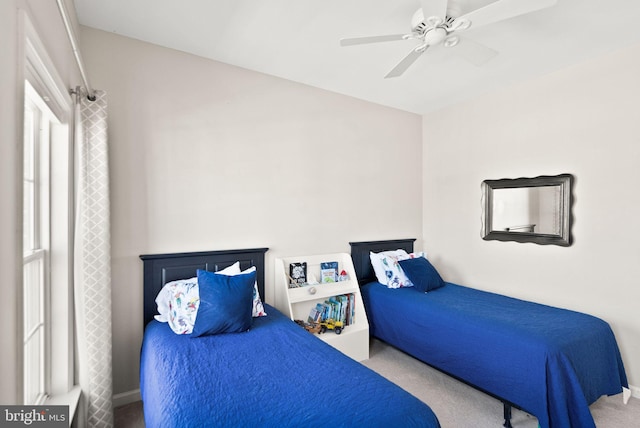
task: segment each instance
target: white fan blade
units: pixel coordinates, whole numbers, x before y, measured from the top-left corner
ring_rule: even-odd
[[[454,47],[452,49],[465,60],[477,66],[481,66],[499,54],[498,52],[480,43],[467,39],[463,39],[461,38],[459,43]]]
[[[363,44],[383,42],[391,41],[404,40],[407,36],[404,34],[397,34],[393,35],[387,35],[375,36],[352,38],[340,39],[340,46],[349,46]]]
[[[397,77],[403,74],[420,56],[429,46],[420,46],[414,49],[397,64],[385,77],[386,78]]]
[[[557,3],[557,0],[499,0],[461,16],[455,20],[461,22],[463,20],[470,21],[472,28],[511,18],[520,15],[553,6]]]
[[[448,0],[421,0],[421,6],[423,13],[424,21],[431,17],[437,17],[444,21],[445,17],[446,17]]]

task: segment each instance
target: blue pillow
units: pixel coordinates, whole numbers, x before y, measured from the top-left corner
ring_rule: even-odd
[[[243,332],[249,329],[252,323],[252,307],[254,284],[256,280],[256,272],[231,276],[217,274],[203,270],[197,270],[197,276],[199,287],[200,302],[195,322],[191,336],[195,337],[225,333]]]
[[[400,266],[408,278],[414,285],[415,288],[423,292],[427,292],[444,286],[445,284],[443,280],[437,271],[427,259],[423,257],[417,257],[399,261]]]

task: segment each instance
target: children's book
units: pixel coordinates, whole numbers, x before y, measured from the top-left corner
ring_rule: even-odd
[[[322,314],[323,308],[321,304],[317,304],[316,306],[311,308],[308,318],[309,323],[310,322],[318,322],[322,321]]]
[[[297,262],[295,263],[290,263],[290,281],[289,288],[299,287],[305,285],[307,282],[307,262]]]
[[[321,272],[321,278],[320,283],[329,283],[336,282],[338,279],[339,270],[338,272],[338,262],[334,261],[332,262],[323,262],[320,264]]]

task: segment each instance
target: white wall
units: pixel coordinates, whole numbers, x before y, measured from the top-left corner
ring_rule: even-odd
[[[2,275],[2,298],[5,303],[0,313],[0,366],[2,370],[2,380],[0,384],[0,404],[21,404],[22,363],[21,358],[22,340],[21,335],[22,241],[22,114],[24,94],[21,27],[18,10],[24,10],[29,16],[59,74],[68,87],[75,87],[79,82],[79,75],[56,2],[35,0],[2,0],[0,4],[0,105],[0,202],[0,271]],[[65,0],[72,22],[76,22],[71,0]]]
[[[266,301],[274,304],[273,259],[278,256],[348,252],[350,241],[422,236],[421,197],[422,117],[403,112],[93,29],[82,28],[82,52],[94,86],[107,92],[109,103],[109,124],[112,212],[113,338],[114,392],[118,394],[138,388],[138,363],[142,332],[142,265],[139,254],[258,247],[267,247]]]
[[[615,331],[631,385],[640,386],[640,221],[640,167],[640,125],[638,103],[640,96],[640,45],[605,57],[427,115],[423,117],[424,163],[423,243],[445,280],[592,314],[606,320]],[[483,240],[480,236],[480,183],[486,179],[530,177],[561,173],[575,174],[573,244],[569,248]]]

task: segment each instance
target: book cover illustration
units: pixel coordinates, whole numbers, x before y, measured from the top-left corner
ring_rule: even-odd
[[[290,281],[289,288],[293,288],[302,286],[307,283],[307,262],[297,262],[295,263],[290,263]]]
[[[338,266],[338,262],[334,261],[330,262],[323,262],[320,264],[321,272],[321,278],[320,283],[330,283],[337,282],[339,273]]]

